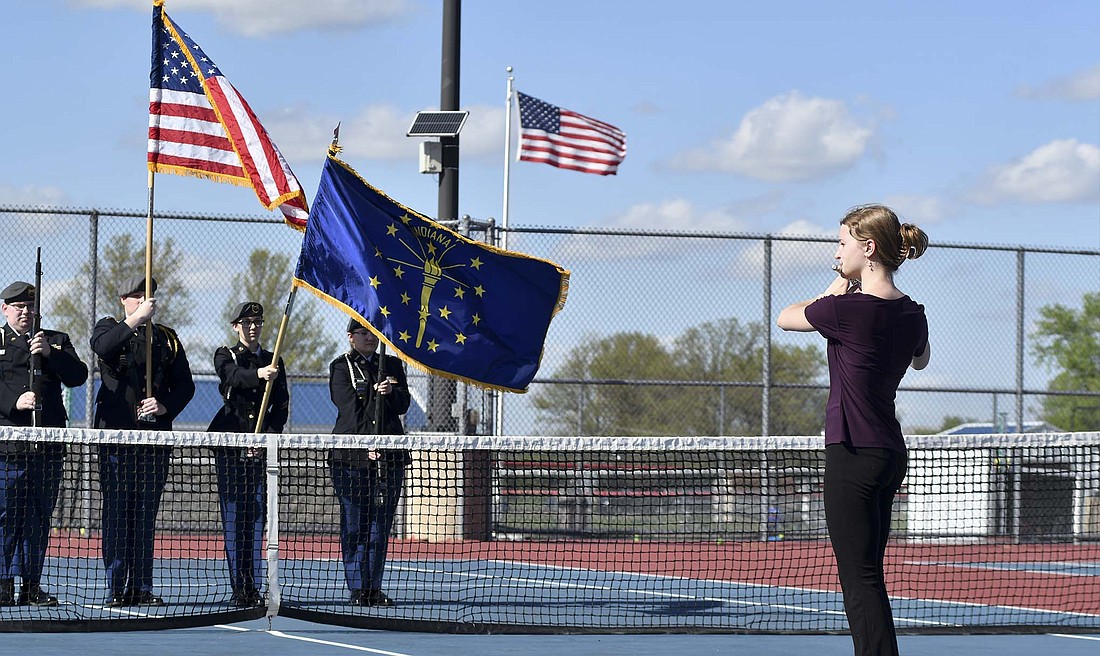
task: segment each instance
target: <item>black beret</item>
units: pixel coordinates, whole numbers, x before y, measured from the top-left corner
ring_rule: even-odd
[[[7,286],[0,294],[0,298],[6,303],[21,302],[33,302],[35,298],[35,288],[32,284],[21,281],[16,281]]]
[[[348,323],[346,332],[351,333],[354,331],[365,328],[357,319],[351,318]]]
[[[124,297],[145,292],[145,275],[128,277],[118,286],[118,297]],[[152,277],[152,293],[155,294],[158,286],[157,280]]]
[[[261,303],[251,301],[239,303],[234,309],[230,317],[230,323],[235,323],[246,317],[263,317],[264,309]]]

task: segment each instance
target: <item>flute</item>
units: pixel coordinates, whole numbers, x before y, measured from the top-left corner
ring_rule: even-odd
[[[852,278],[854,279],[847,279],[848,288],[847,291],[848,292],[861,288],[861,280]],[[834,272],[841,273],[841,265],[834,263],[831,268]]]

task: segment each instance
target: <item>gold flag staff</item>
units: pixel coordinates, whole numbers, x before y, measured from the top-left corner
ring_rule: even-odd
[[[149,170],[148,177],[148,206],[146,228],[145,268],[145,280],[144,287],[146,300],[152,296],[153,229],[154,201],[154,187],[155,173]],[[153,344],[154,336],[153,315],[145,323],[146,346],[145,351],[145,398],[153,398]],[[154,422],[156,417],[139,413],[137,417],[137,421]]]

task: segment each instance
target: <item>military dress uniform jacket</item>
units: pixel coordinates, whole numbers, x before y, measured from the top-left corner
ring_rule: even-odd
[[[166,326],[155,324],[153,347],[153,395],[167,410],[166,414],[155,417],[155,422],[138,425],[136,405],[145,397],[146,328],[143,324],[136,331],[111,316],[100,320],[93,329],[90,346],[99,360],[102,382],[96,397],[95,427],[102,428],[171,430],[173,422],[195,394],[195,387],[185,351],[175,332]]]
[[[405,433],[400,416],[408,411],[411,401],[404,364],[398,357],[385,355],[383,376],[395,378],[397,382],[389,395],[378,395],[373,386],[379,381],[377,361],[380,356],[376,353],[369,359],[356,351],[352,350],[332,360],[329,368],[330,398],[339,410],[333,434],[384,434],[399,435]],[[369,465],[366,449],[334,449],[332,455],[334,461],[363,466]],[[408,450],[383,450],[384,459],[390,464],[408,465],[411,460]],[[375,404],[378,398],[384,399],[385,404],[382,431],[375,427]]]
[[[261,349],[259,355],[251,351],[241,342],[232,347],[219,347],[214,354],[214,366],[220,380],[219,389],[224,404],[209,424],[208,430],[215,431],[253,433],[263,398],[267,382],[257,376],[257,369],[271,364],[273,353]],[[287,422],[289,409],[289,395],[284,363],[281,357],[277,365],[279,370],[274,381],[265,416],[263,432],[280,433]]]
[[[88,367],[79,357],[66,333],[49,330],[43,330],[49,350],[48,356],[43,355],[39,399],[42,407],[41,422],[43,426],[62,427],[66,425],[68,418],[63,402],[62,385],[74,388],[85,383],[88,376]],[[29,375],[31,355],[28,341],[6,324],[0,333],[0,425],[30,426],[32,422],[32,411],[14,409],[19,397],[30,389]],[[12,452],[31,446],[14,442],[0,442],[0,452]]]

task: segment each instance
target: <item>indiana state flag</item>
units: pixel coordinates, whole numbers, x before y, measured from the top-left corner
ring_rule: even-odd
[[[475,242],[402,205],[367,183],[349,166],[330,154],[325,164],[305,234],[293,284],[308,289],[367,326],[403,360],[434,374],[488,388],[523,393],[538,370],[550,321],[565,304],[570,272],[551,262]]]

